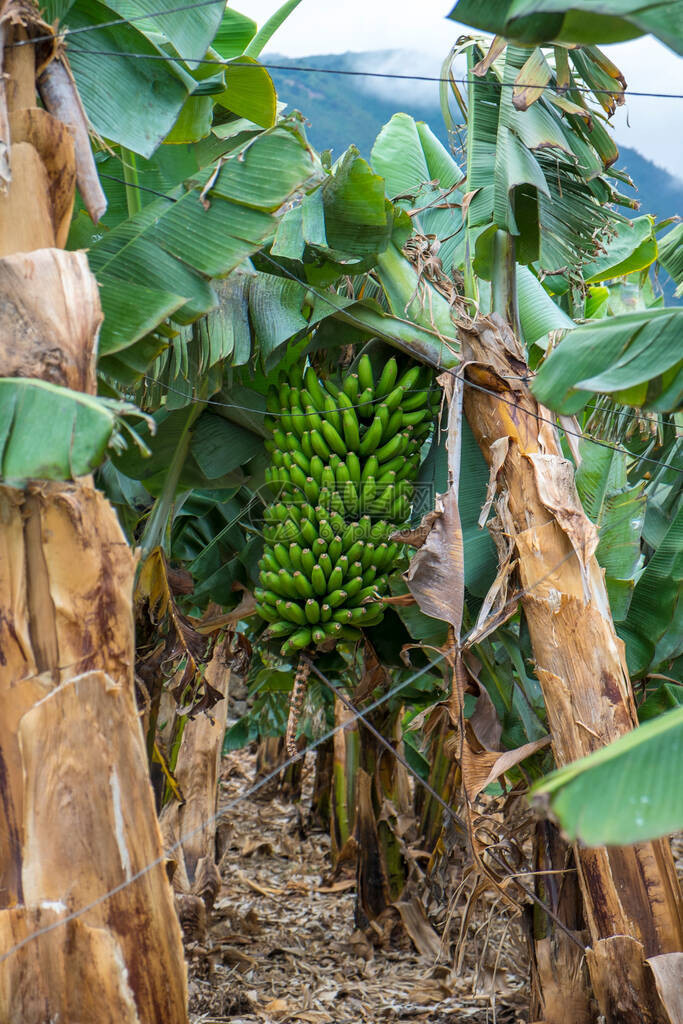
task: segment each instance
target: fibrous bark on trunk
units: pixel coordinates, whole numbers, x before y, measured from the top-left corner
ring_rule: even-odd
[[[180,933],[166,873],[133,688],[134,646],[132,592],[135,561],[111,506],[86,477],[74,482],[17,481],[15,486],[0,484],[0,821],[0,946],[5,957],[0,963],[0,1019],[9,1024],[41,1024],[56,1020],[84,1024],[183,1024],[187,1021],[185,971]],[[29,3],[11,0],[0,9],[0,42],[5,41],[0,128],[15,139],[3,139],[6,162],[0,197],[0,377],[33,377],[94,395],[96,340],[102,317],[97,283],[90,273],[85,253],[61,252],[70,218],[76,173],[74,149],[69,130],[35,101],[35,75],[51,57],[52,43],[12,47],[12,42],[51,32]]]
[[[172,801],[163,808],[160,821],[166,848],[170,850],[175,866],[173,882],[180,918],[186,933],[194,937],[203,935],[207,912],[211,911],[221,883],[216,858],[216,809],[220,762],[227,717],[227,698],[230,674],[226,641],[215,646],[212,658],[206,669],[206,680],[224,696],[214,707],[210,715],[203,713],[185,723],[175,768],[174,775],[183,797],[183,802]]]
[[[535,402],[524,382],[527,369],[518,343],[501,317],[480,318],[470,329],[461,328],[466,366],[465,413],[488,463],[494,463],[492,447],[504,437],[509,447],[497,473],[498,492],[505,496],[497,508],[516,549],[524,612],[529,626],[537,674],[542,687],[557,765],[562,766],[596,750],[638,725],[621,639],[615,633],[602,572],[594,556],[597,537],[576,496],[572,468],[563,457],[549,413]],[[576,849],[576,856],[592,948],[587,957],[594,989],[608,1022],[668,1021],[656,996],[649,968],[643,964],[648,957],[670,954],[676,957],[683,946],[683,924],[680,894],[668,841],[661,840],[620,848]],[[625,941],[632,970],[629,987],[615,996],[614,980],[623,976]]]

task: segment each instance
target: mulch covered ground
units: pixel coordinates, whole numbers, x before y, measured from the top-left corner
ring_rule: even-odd
[[[425,889],[421,896],[431,923],[432,951],[418,955],[397,913],[363,931],[354,927],[355,886],[351,873],[332,875],[328,836],[307,825],[307,798],[311,788],[312,763],[304,768],[303,798],[298,806],[276,795],[244,800],[232,812],[221,839],[224,850],[221,865],[223,883],[206,940],[188,944],[191,1024],[218,1022],[284,1024],[335,1024],[400,1021],[445,1024],[472,1022],[482,1024],[528,1024],[528,968],[521,926],[490,896],[477,901],[463,926],[463,912],[467,902],[467,886],[448,886],[456,894],[449,905]],[[239,751],[224,760],[221,801],[227,803],[249,787],[254,778],[254,756]]]

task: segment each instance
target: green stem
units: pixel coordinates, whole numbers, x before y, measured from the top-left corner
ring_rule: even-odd
[[[205,406],[203,402],[194,402],[188,406],[188,414],[164,482],[162,491],[154,506],[146,524],[140,543],[142,554],[140,565],[155,547],[162,546],[168,548],[167,530],[180,476],[188,454],[192,435],[192,428]]]
[[[503,230],[497,230],[493,239],[492,280],[492,311],[498,313],[511,325],[517,336],[521,338],[517,304],[516,266],[514,237],[508,232]]]
[[[286,0],[265,23],[253,38],[247,47],[244,52],[244,56],[255,58],[259,56],[274,34],[281,25],[299,4],[302,0]]]
[[[468,311],[472,316],[479,305],[479,290],[473,267],[475,241],[470,222],[470,204],[467,211],[465,234],[465,246],[463,271],[464,287],[464,293],[467,298],[472,300],[472,309]],[[472,127],[470,122],[475,105],[472,93],[476,86],[468,85],[468,118],[467,131],[468,135],[467,144],[466,172],[467,190],[471,190],[472,170],[472,160],[473,146],[471,140]],[[467,82],[474,82],[473,73],[474,63],[473,48],[469,47],[467,51]]]
[[[137,186],[139,185],[136,155],[132,151],[121,146],[120,149],[125,187],[127,207],[130,218],[142,210],[141,191]]]

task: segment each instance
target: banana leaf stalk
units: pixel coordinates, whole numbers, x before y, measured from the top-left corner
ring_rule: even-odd
[[[334,714],[336,727],[348,723],[333,736],[334,743],[330,829],[333,862],[337,862],[353,834],[355,825],[356,791],[356,784],[359,759],[359,738],[357,721],[352,721],[352,714],[339,699],[335,698]]]

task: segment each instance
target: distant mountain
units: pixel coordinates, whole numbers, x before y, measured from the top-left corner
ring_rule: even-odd
[[[287,103],[288,109],[299,109],[311,124],[307,132],[314,147],[320,151],[330,148],[335,159],[353,142],[367,159],[380,128],[399,110],[408,113],[416,119],[427,121],[436,135],[447,145],[446,134],[438,102],[437,85],[433,86],[433,100],[429,95],[428,87],[416,82],[412,98],[406,82],[383,81],[380,95],[373,80],[349,76],[280,70],[271,73],[281,100]],[[635,197],[641,202],[641,213],[651,213],[661,220],[676,214],[683,215],[683,180],[676,178],[634,150],[621,146],[618,166],[626,170],[636,185]],[[265,62],[293,68],[299,66],[323,67],[345,71],[363,69],[384,70],[388,68],[407,74],[412,72],[411,54],[395,51],[372,52],[309,56],[295,59],[274,55],[264,58]]]

